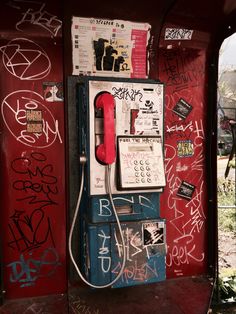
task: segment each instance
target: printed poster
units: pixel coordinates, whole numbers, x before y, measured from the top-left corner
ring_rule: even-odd
[[[147,78],[147,46],[150,35],[150,25],[146,23],[135,23],[127,21],[90,18],[72,17],[72,46],[73,68],[73,75],[82,75],[111,76],[133,78]]]

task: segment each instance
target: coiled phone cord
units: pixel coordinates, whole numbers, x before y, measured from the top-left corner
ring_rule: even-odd
[[[106,186],[107,190],[115,217],[121,238],[123,253],[121,268],[117,276],[110,283],[103,285],[95,285],[86,280],[80,270],[76,262],[75,261],[72,250],[72,239],[75,225],[76,221],[79,211],[84,184],[84,168],[86,160],[86,158],[82,157],[81,156],[80,161],[80,162],[82,166],[81,178],[80,189],[77,201],[76,207],[71,226],[69,234],[69,239],[68,243],[69,249],[69,254],[72,262],[80,278],[88,285],[93,288],[106,288],[112,286],[121,276],[123,272],[125,267],[126,257],[126,252],[124,236],[122,230],[118,215],[117,214],[114,203],[112,197],[110,180],[111,170],[111,165],[106,165],[106,172],[105,177],[107,185]]]

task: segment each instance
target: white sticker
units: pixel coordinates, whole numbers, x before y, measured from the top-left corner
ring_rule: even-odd
[[[165,31],[165,40],[192,40],[193,30],[178,28],[166,28]]]

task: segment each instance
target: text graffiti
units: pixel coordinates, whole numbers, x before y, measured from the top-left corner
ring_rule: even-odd
[[[132,101],[137,101],[142,102],[143,95],[140,90],[137,90],[125,88],[120,88],[112,87],[113,95],[116,99],[116,97],[121,100]]]
[[[13,171],[21,176],[21,179],[13,181],[13,187],[15,190],[25,192],[26,196],[17,200],[21,201],[27,199],[29,200],[29,204],[37,205],[37,207],[42,208],[49,205],[58,204],[53,200],[53,196],[58,195],[57,178],[53,174],[53,167],[51,163],[47,163],[47,159],[45,155],[41,153],[33,153],[28,157],[17,158],[12,161],[11,166]]]
[[[12,249],[16,249],[20,252],[29,251],[40,247],[46,243],[55,246],[52,233],[52,229],[50,219],[44,212],[45,207],[57,204],[55,198],[58,193],[57,180],[56,176],[53,175],[53,166],[47,162],[47,159],[45,155],[41,153],[31,153],[29,157],[22,157],[14,159],[11,164],[11,170],[21,178],[13,181],[12,186],[15,191],[19,193],[19,197],[15,200],[19,203],[19,209],[15,209],[14,213],[10,218],[8,226],[11,238],[8,244]],[[29,208],[33,210],[29,213],[25,210],[29,211]]]
[[[126,205],[131,206],[135,204],[138,204],[142,206],[143,207],[153,210],[157,209],[156,208],[155,204],[147,197],[143,195],[138,195],[138,198],[136,202],[133,196],[127,197],[115,197],[113,198],[114,204],[119,206],[120,204],[120,202],[122,202]],[[104,217],[108,217],[112,216],[112,209],[111,204],[109,198],[100,198],[99,201],[98,216]]]
[[[103,272],[104,273],[105,273],[109,272],[111,265],[111,261],[110,252],[109,248],[110,236],[107,236],[103,230],[100,231],[102,232],[97,235],[102,239],[102,245],[99,249],[99,254],[98,258],[100,259],[101,263],[101,268]]]
[[[19,282],[21,288],[35,285],[36,282],[39,278],[48,277],[54,274],[56,270],[56,268],[60,265],[59,258],[58,254],[54,248],[47,248],[37,260],[31,257],[27,258],[22,254],[20,255],[20,259],[11,263],[6,266],[10,268],[11,275],[10,273],[10,282],[13,283]]]
[[[58,137],[60,144],[62,141],[59,129],[59,125],[58,120],[55,120],[52,113],[47,107],[43,105],[43,100],[42,96],[35,92],[26,90],[22,91],[17,91],[10,94],[4,99],[2,103],[1,110],[4,122],[10,132],[15,138],[18,141],[28,146],[36,148],[48,147],[52,145]],[[27,110],[40,110],[43,112],[42,125],[42,133],[31,133],[27,132]]]
[[[173,86],[175,89],[175,91],[180,90],[187,88],[199,86],[203,75],[203,64],[196,62],[196,60],[192,53],[188,51],[181,53],[172,49],[173,50],[168,50],[164,53],[165,55],[163,67],[164,74],[166,72],[167,86]]]
[[[123,282],[128,283],[133,281],[137,281],[144,282],[151,278],[156,278],[158,277],[157,266],[155,262],[154,261],[154,265],[151,266],[147,263],[140,264],[136,261],[132,264],[134,265],[126,266],[121,276],[122,283]],[[121,267],[120,263],[118,263],[118,264],[112,271],[112,273],[117,274],[118,274]]]
[[[52,234],[51,226],[49,217],[46,217],[44,211],[41,209],[35,209],[30,216],[26,215],[24,211],[15,210],[14,215],[10,217],[11,221],[8,225],[13,240],[8,242],[9,247],[16,249],[20,252],[24,252],[24,251],[38,248],[49,240],[50,240],[54,247],[55,246]]]
[[[165,33],[165,40],[191,40],[193,32],[193,30],[186,29],[172,28],[166,28]]]
[[[32,24],[30,25],[38,26],[44,29],[49,32],[52,36],[56,36],[62,25],[62,21],[57,18],[56,16],[51,14],[44,10],[46,4],[42,4],[39,10],[35,10],[31,8],[30,8],[23,14],[23,18],[16,24],[16,29],[20,31],[21,31],[23,26],[27,23]]]

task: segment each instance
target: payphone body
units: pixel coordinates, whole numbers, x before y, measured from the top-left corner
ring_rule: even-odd
[[[92,283],[102,285],[112,281],[120,270],[122,250],[126,250],[126,265],[122,275],[112,287],[120,287],[160,281],[165,279],[165,260],[166,240],[165,221],[160,218],[160,204],[159,197],[165,185],[163,154],[163,109],[164,87],[160,82],[148,80],[129,80],[92,77],[83,77],[77,85],[77,97],[80,153],[86,156],[85,179],[81,202],[81,225],[83,245],[80,245],[81,253],[81,267],[86,277]],[[126,247],[122,247],[110,198],[111,196],[121,225]],[[108,195],[105,168],[106,161],[113,157],[110,173],[110,187],[111,195]],[[105,161],[99,159],[99,148],[107,145],[107,152],[102,151],[101,156]],[[103,109],[99,108],[98,102],[101,103],[101,96]]]

